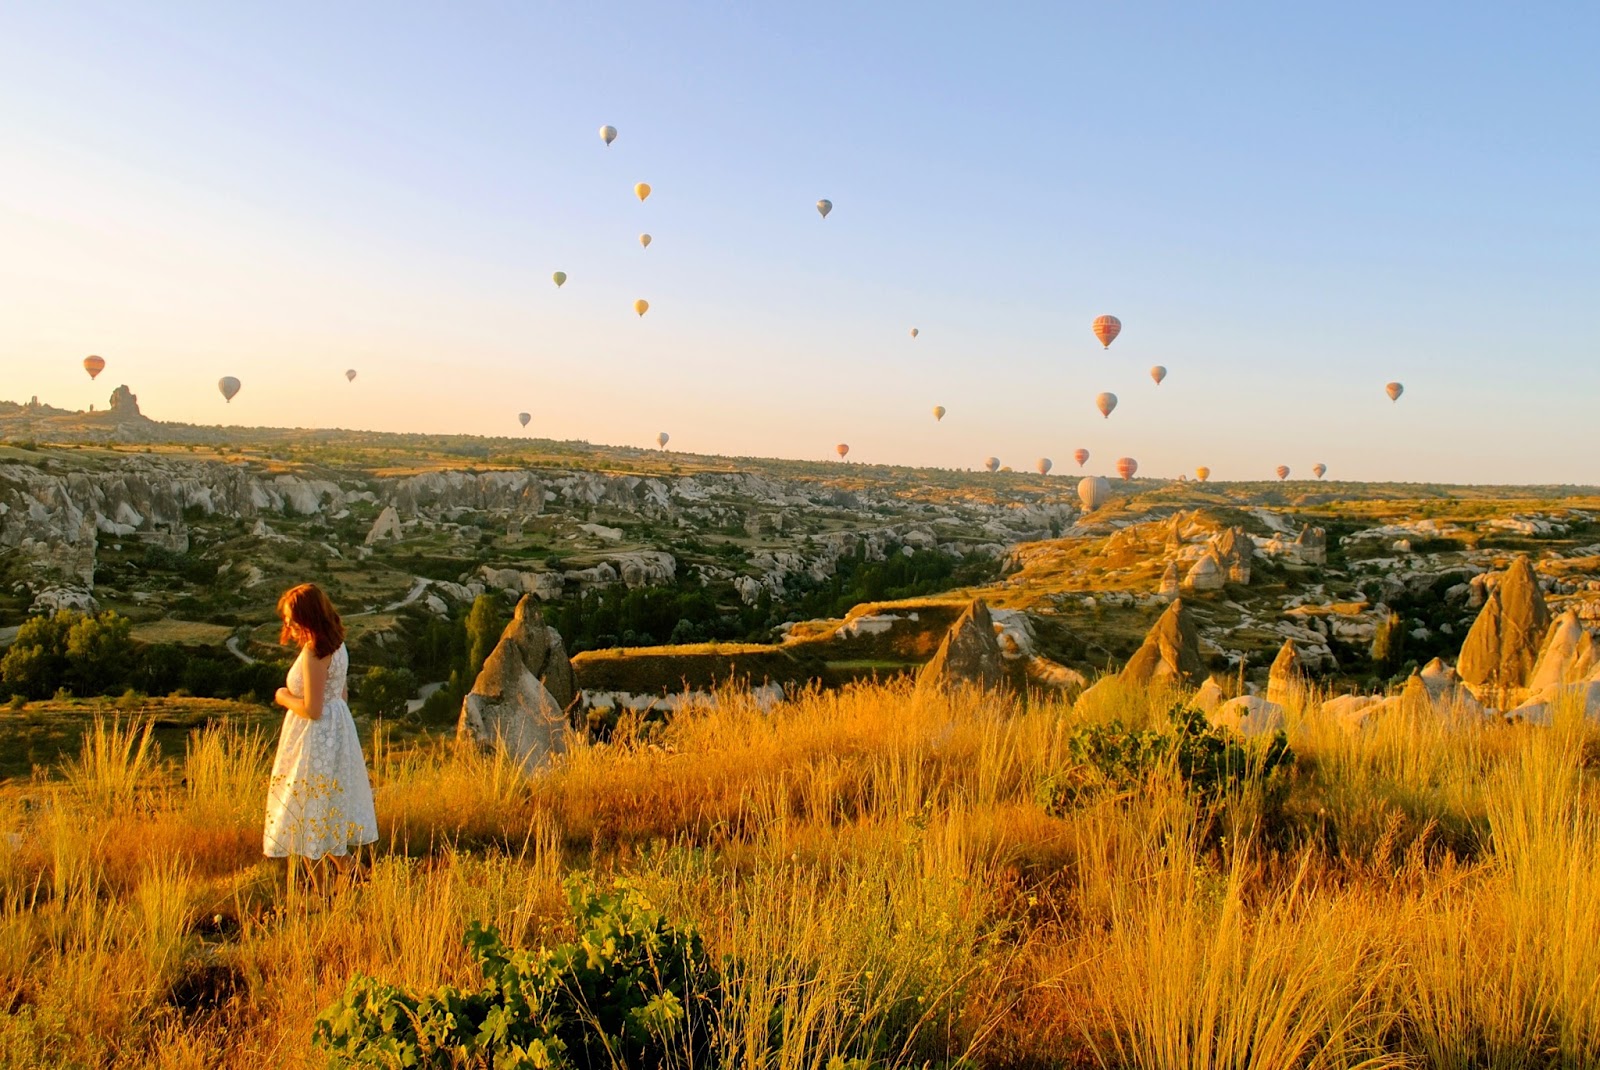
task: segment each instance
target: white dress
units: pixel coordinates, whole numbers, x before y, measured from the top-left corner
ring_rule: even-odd
[[[314,721],[293,712],[286,713],[269,788],[263,850],[268,857],[345,855],[349,847],[376,842],[377,828],[372,792],[353,717],[346,700],[348,653],[342,644],[330,658],[321,717]],[[287,674],[286,687],[297,697],[304,698],[305,647]]]

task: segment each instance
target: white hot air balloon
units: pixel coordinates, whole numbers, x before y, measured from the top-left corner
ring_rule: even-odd
[[[1000,466],[1000,462],[998,458],[992,456],[987,458],[984,464],[985,469],[991,473],[996,472]]]
[[[1111,488],[1109,483],[1104,477],[1096,476],[1082,478],[1078,484],[1077,491],[1081,503],[1086,511],[1093,511],[1107,502],[1111,496]]]
[[[531,414],[527,412],[522,412],[518,414],[518,420],[522,427],[526,428],[529,424],[531,420]]]
[[[658,447],[664,449],[670,439],[669,433],[663,431],[663,432],[658,433],[657,439]]]
[[[218,388],[227,402],[231,402],[232,398],[238,394],[242,384],[238,378],[231,376],[225,376],[218,381]]]
[[[1115,394],[1108,392],[1103,392],[1096,396],[1095,403],[1103,417],[1108,418],[1117,406],[1118,400]]]
[[[824,220],[830,213],[833,207],[831,200],[825,199],[820,199],[815,206]]]
[[[605,125],[600,128],[599,134],[608,147],[617,137],[617,130],[613,127],[609,125]]]
[[[1047,476],[1053,466],[1052,459],[1042,457],[1037,460],[1036,467],[1041,476]]]

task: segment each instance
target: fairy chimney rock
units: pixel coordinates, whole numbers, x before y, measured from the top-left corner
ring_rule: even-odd
[[[1180,592],[1180,575],[1177,562],[1172,560],[1167,565],[1160,582],[1158,594],[1164,600],[1170,601],[1178,597]]]
[[[402,536],[401,522],[397,511],[392,504],[386,506],[379,514],[365,540],[365,545],[372,546],[384,539],[399,541]]]
[[[1007,678],[1003,657],[990,612],[984,599],[974,599],[947,633],[936,653],[920,672],[917,685],[919,690],[965,684],[991,689],[1000,686]]]
[[[503,742],[509,755],[528,771],[566,749],[567,711],[577,697],[574,673],[558,631],[545,625],[531,595],[524,595],[464,701],[458,725],[458,736],[488,748]]]
[[[1295,541],[1295,552],[1301,562],[1313,565],[1326,565],[1326,533],[1324,528],[1307,525],[1300,532]]]
[[[1538,692],[1583,680],[1593,672],[1596,666],[1593,637],[1583,626],[1575,609],[1566,609],[1549,627],[1545,635],[1527,685],[1529,692]]]
[[[1172,602],[1152,628],[1141,646],[1130,659],[1120,675],[1125,683],[1144,684],[1159,681],[1184,682],[1203,671],[1203,662],[1200,654],[1198,631],[1179,598]]]
[[[1226,571],[1228,581],[1240,584],[1249,584],[1251,576],[1251,564],[1254,553],[1254,543],[1241,527],[1229,527],[1213,538],[1212,545],[1216,558]]]
[[[1529,557],[1519,556],[1486,595],[1485,602],[1464,643],[1457,667],[1458,675],[1480,700],[1502,699],[1525,686],[1531,678],[1543,639],[1550,627],[1551,617]]]
[[[1285,705],[1305,688],[1306,680],[1305,670],[1293,640],[1286,638],[1270,669],[1266,696],[1269,702]]]
[[[1194,591],[1212,591],[1221,589],[1226,581],[1226,572],[1213,552],[1208,551],[1199,558],[1184,577],[1182,584],[1184,588]]]

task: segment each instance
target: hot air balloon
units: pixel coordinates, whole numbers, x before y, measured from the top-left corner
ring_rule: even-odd
[[[649,302],[643,299],[638,299],[633,304],[634,311],[641,317],[649,310]]]
[[[552,278],[559,289],[567,279],[567,274],[563,271],[557,271],[553,273]]]
[[[1104,392],[1097,395],[1095,403],[1098,409],[1104,417],[1108,418],[1111,413],[1117,406],[1118,400],[1115,394],[1108,392]]]
[[[1103,315],[1096,318],[1093,323],[1093,332],[1106,349],[1118,335],[1121,329],[1121,323],[1117,317],[1109,315]]]
[[[531,420],[531,414],[527,412],[522,412],[518,414],[518,420],[522,427],[526,428]]]
[[[1098,508],[1111,498],[1111,489],[1107,480],[1102,477],[1084,477],[1079,483],[1077,489],[1078,496],[1085,510],[1092,511]]]
[[[1039,458],[1035,465],[1041,477],[1047,475],[1053,467],[1053,461],[1049,458]]]
[[[635,185],[634,191],[638,199],[642,202],[646,200],[651,193],[651,185],[641,182]]]
[[[1165,366],[1157,365],[1150,369],[1150,376],[1158,387],[1167,376],[1167,370]]]
[[[947,410],[943,405],[937,405],[933,407],[932,411],[937,423],[937,421],[941,421]]]
[[[1285,465],[1278,465],[1275,471],[1280,481],[1287,479],[1291,472],[1291,469]]]
[[[835,448],[837,454],[842,461],[847,455],[850,449],[849,445],[845,443],[839,443]]]
[[[219,390],[228,402],[240,391],[242,385],[239,379],[231,376],[225,376],[219,380],[218,385]]]
[[[1392,402],[1397,401],[1404,391],[1404,385],[1398,382],[1388,382],[1385,387],[1385,391]]]
[[[82,363],[83,367],[93,381],[104,368],[106,363],[102,357],[95,355],[85,357]]]
[[[1205,466],[1201,466],[1196,469],[1195,473],[1200,482],[1208,482],[1211,473],[1211,469]]]
[[[651,234],[644,233],[639,236],[639,241],[642,247],[648,248],[652,240]]]
[[[1090,451],[1084,448],[1080,448],[1075,450],[1073,455],[1074,459],[1081,469],[1090,457]]]
[[[1116,463],[1116,470],[1120,478],[1124,480],[1131,480],[1137,472],[1138,464],[1134,458],[1128,457],[1121,457]]]
[[[670,438],[669,434],[663,431],[663,432],[658,433],[657,439],[658,447],[664,449]]]
[[[986,459],[983,466],[991,473],[996,472],[1000,466],[999,458],[991,456]]]
[[[1321,479],[1325,476],[1327,469],[1327,465],[1320,463],[1318,463],[1313,466],[1313,474],[1317,479]]]
[[[833,207],[832,202],[826,199],[822,199],[817,202],[816,207],[820,214],[825,219],[829,214]]]
[[[354,369],[347,369],[344,374],[348,381],[353,382],[357,376],[357,371]]]
[[[605,144],[608,146],[614,141],[617,136],[617,130],[613,127],[609,125],[605,125],[600,128],[599,133]]]
[[[910,329],[910,337],[914,338],[918,337],[919,333],[919,329],[915,327]]]

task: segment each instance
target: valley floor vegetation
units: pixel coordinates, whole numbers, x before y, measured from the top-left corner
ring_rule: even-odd
[[[0,793],[0,1066],[548,1066],[1308,1068],[1600,1066],[1600,809],[1595,808],[1597,733],[1574,709],[1548,728],[1399,711],[1351,736],[1324,718],[1315,695],[1291,705],[1287,736],[1243,744],[1186,713],[1183,692],[1103,689],[1088,703],[925,692],[900,682],[802,694],[768,713],[734,691],[661,725],[620,725],[605,744],[582,741],[530,780],[503,757],[445,743],[398,746],[377,729],[369,746],[383,840],[356,879],[293,880],[259,854],[271,736],[227,723],[196,730],[180,755],[154,748],[148,711],[98,725],[64,769]]]

